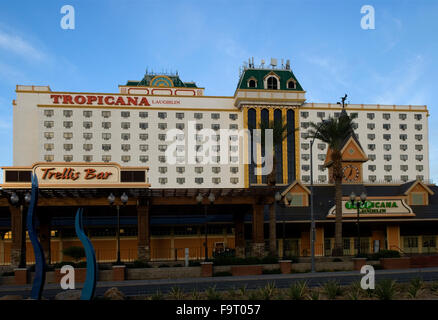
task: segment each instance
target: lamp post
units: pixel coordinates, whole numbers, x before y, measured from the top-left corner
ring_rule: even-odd
[[[21,268],[25,268],[26,266],[26,257],[25,253],[26,245],[26,232],[25,225],[24,206],[29,204],[31,200],[31,195],[28,191],[24,195],[24,197],[20,198],[14,191],[10,197],[10,202],[13,206],[18,207],[19,207],[20,211],[20,216],[22,220],[21,223],[22,228],[21,229],[21,242],[20,259],[18,267]]]
[[[120,206],[116,204],[117,216],[117,227],[116,232],[117,250],[117,254],[116,263],[120,265],[121,260],[120,255]],[[123,193],[121,197],[121,201],[123,206],[128,202],[129,198],[126,193]],[[114,204],[115,200],[115,196],[111,193],[108,197],[108,201],[111,207]]]
[[[283,246],[282,253],[284,259],[286,251],[285,232],[285,218],[286,216],[284,212],[282,214],[282,236]],[[280,202],[282,198],[281,194],[278,192],[274,195],[275,203],[275,209],[277,209],[277,206]],[[292,196],[289,192],[285,197],[288,202],[292,201]]]
[[[208,230],[207,211],[207,205],[205,205],[204,208],[204,231],[205,239],[204,246],[205,254],[204,252],[205,257],[204,260],[207,261],[208,259]],[[210,193],[208,197],[209,202],[210,200],[210,205],[214,205],[213,204],[215,200],[215,197],[213,193]],[[203,197],[201,193],[199,193],[196,198],[197,202],[201,205],[203,200]]]
[[[360,196],[360,200],[359,200],[355,202],[356,196],[356,195],[353,191],[350,195],[350,201],[353,207],[356,206],[357,210],[357,220],[356,225],[357,223],[358,244],[358,252],[357,254],[359,257],[360,253],[361,246],[360,231],[360,206],[365,205],[367,196],[365,193],[366,192],[362,192]]]

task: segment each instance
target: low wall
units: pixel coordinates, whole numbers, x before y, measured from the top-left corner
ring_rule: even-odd
[[[168,267],[166,268],[154,268],[132,269],[126,269],[126,280],[136,280],[159,279],[165,279],[184,278],[201,277],[201,267]]]
[[[315,263],[315,267],[316,271],[346,271],[353,270],[354,268],[354,263],[351,261],[345,261],[341,262],[317,262]],[[311,263],[292,263],[292,273],[295,272],[306,272],[311,270]]]

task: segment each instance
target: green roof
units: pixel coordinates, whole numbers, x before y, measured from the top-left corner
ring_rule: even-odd
[[[126,86],[157,86],[170,87],[171,85],[168,79],[172,81],[174,87],[184,87],[197,88],[196,83],[192,82],[182,82],[178,75],[168,75],[150,74],[146,74],[142,80],[138,81],[127,81]],[[157,84],[159,81],[160,85]],[[153,79],[153,83],[151,83]]]
[[[264,89],[264,79],[268,74],[272,73],[276,75],[280,78],[280,84],[279,89],[282,90],[299,91],[303,91],[303,89],[291,70],[287,70],[283,69],[282,70],[272,69],[245,69],[241,77],[238,84],[237,89]],[[290,79],[294,80],[296,84],[295,88],[291,89],[287,88],[287,84]],[[248,87],[248,82],[251,78],[256,80],[256,87]]]

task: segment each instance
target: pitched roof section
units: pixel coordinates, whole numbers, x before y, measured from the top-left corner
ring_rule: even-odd
[[[164,75],[150,74],[146,73],[143,79],[139,81],[135,81],[131,80],[127,81],[126,86],[136,86],[157,87],[183,87],[198,88],[195,82],[184,82],[180,79],[178,74],[174,75]]]
[[[241,76],[238,84],[237,89],[264,89],[264,79],[268,74],[273,73],[280,79],[280,83],[279,90],[300,91],[304,91],[300,84],[291,70],[266,69],[245,69]],[[256,81],[256,87],[252,88],[248,87],[248,80],[255,79]],[[289,80],[293,80],[296,85],[294,89],[287,88],[287,84]]]

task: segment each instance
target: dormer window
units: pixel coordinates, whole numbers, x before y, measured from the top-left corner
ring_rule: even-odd
[[[257,83],[255,79],[249,79],[248,82],[248,87],[251,88],[255,88],[257,87]]]
[[[272,76],[267,79],[267,89],[276,90],[278,89],[278,80],[274,77]]]
[[[296,89],[296,84],[294,80],[293,79],[289,79],[291,80],[288,80],[287,84],[287,88],[290,89]]]

